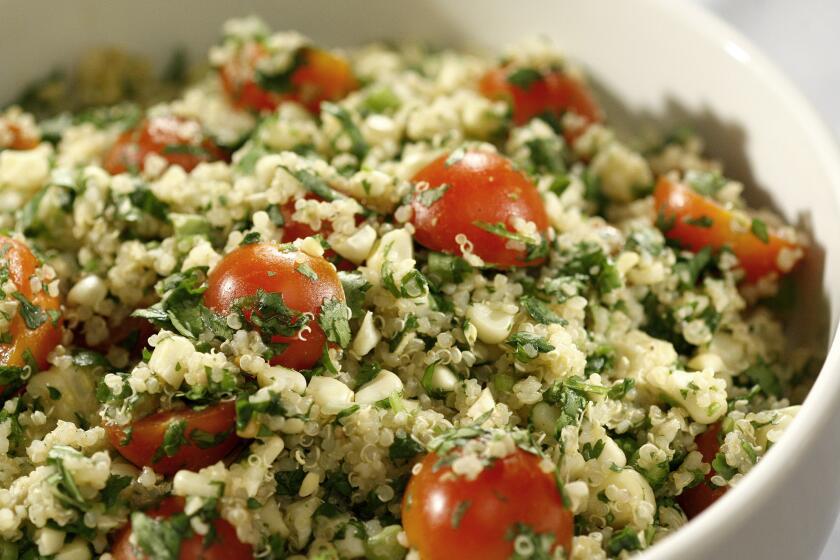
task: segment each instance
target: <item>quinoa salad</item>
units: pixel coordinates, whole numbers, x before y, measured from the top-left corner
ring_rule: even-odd
[[[683,128],[652,142],[617,137],[580,69],[544,39],[529,39],[487,56],[414,44],[381,43],[341,50],[315,44],[297,32],[272,32],[256,17],[228,21],[204,68],[176,88],[171,80],[138,103],[126,101],[127,77],[154,90],[149,74],[115,53],[88,63],[75,95],[88,101],[58,114],[34,114],[24,103],[0,112],[0,559],[149,559],[590,560],[634,556],[680,528],[740,481],[782,436],[811,384],[816,353],[787,346],[782,320],[794,294],[793,271],[809,250],[806,237],[768,211],[747,208],[740,184],[704,153],[701,138]],[[30,89],[29,100],[49,94]]]

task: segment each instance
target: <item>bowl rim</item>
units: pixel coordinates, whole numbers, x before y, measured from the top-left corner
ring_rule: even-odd
[[[830,341],[827,355],[816,381],[807,396],[803,407],[771,453],[757,464],[739,484],[695,519],[639,556],[645,560],[662,560],[679,557],[683,551],[700,547],[708,537],[747,509],[749,502],[761,492],[766,492],[783,474],[789,456],[806,441],[814,438],[815,428],[827,420],[840,401],[840,378],[827,373],[840,371],[840,331],[837,327],[838,320],[835,316],[830,326],[836,330]],[[753,73],[758,79],[771,85],[786,107],[797,117],[815,149],[813,156],[826,171],[835,209],[840,215],[840,148],[835,137],[807,99],[776,65],[742,34],[706,8],[695,2],[666,0],[644,0],[654,8],[685,24],[698,29],[700,34],[724,47],[727,54]]]

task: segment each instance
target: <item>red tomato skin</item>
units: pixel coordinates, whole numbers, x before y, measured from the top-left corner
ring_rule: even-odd
[[[312,368],[321,358],[327,339],[317,320],[324,300],[337,299],[344,302],[345,298],[342,286],[334,267],[323,258],[313,257],[301,252],[285,250],[276,244],[265,242],[242,246],[225,256],[211,273],[208,280],[208,288],[204,295],[205,305],[220,315],[227,315],[238,298],[254,295],[260,289],[270,293],[281,293],[287,307],[302,313],[312,313],[315,318],[308,323],[310,331],[304,335],[305,339],[275,336],[271,341],[288,344],[287,348],[271,360],[272,364],[300,370]],[[310,279],[297,270],[301,263],[306,263],[317,276],[317,280]]]
[[[708,246],[715,250],[728,246],[738,258],[747,282],[754,282],[771,273],[787,274],[778,267],[777,261],[780,251],[786,248],[791,250],[800,248],[797,244],[781,238],[772,231],[768,231],[768,242],[765,243],[750,231],[749,223],[745,227],[735,228],[735,215],[715,201],[698,193],[686,185],[672,181],[666,177],[661,177],[657,183],[653,194],[656,210],[669,225],[673,220],[673,225],[665,233],[666,237],[677,241],[685,248],[695,252]],[[709,228],[689,223],[705,217],[711,219],[712,223]]]
[[[136,169],[141,169],[146,157],[151,154],[158,154],[171,165],[178,165],[188,172],[195,168],[200,163],[226,159],[226,154],[212,141],[203,137],[199,144],[193,144],[194,140],[179,134],[178,128],[192,121],[174,116],[158,116],[147,119],[138,128],[122,133],[103,160],[103,168],[113,175]],[[204,154],[192,153],[167,153],[167,146],[183,147],[194,146],[203,150]]]
[[[716,474],[712,469],[706,476],[704,481],[696,486],[686,489],[677,497],[677,501],[689,519],[694,518],[725,494],[729,487],[714,487],[711,482],[711,478]],[[704,462],[711,463],[720,449],[719,437],[722,425],[718,422],[709,426],[706,431],[698,436],[695,441],[698,447],[698,451],[702,454]]]
[[[199,535],[194,535],[182,541],[178,560],[250,560],[253,556],[253,550],[251,546],[240,541],[237,536],[235,528],[226,520],[219,518],[212,522],[216,535],[216,540],[206,549],[203,544],[203,537]],[[130,522],[117,535],[112,548],[112,553],[114,560],[140,560],[148,558],[140,551],[136,551],[130,542],[131,532]],[[149,516],[156,519],[164,519],[183,511],[184,507],[184,498],[171,496],[164,499],[157,508],[144,512]]]
[[[138,467],[150,466],[156,473],[169,476],[184,468],[195,471],[213,464],[227,456],[242,440],[235,434],[235,404],[232,400],[216,404],[202,410],[183,409],[157,412],[132,423],[129,441],[124,445],[127,435],[123,428],[114,424],[105,424],[106,433],[110,442],[123,457]],[[172,457],[164,456],[153,462],[154,455],[163,443],[165,431],[169,424],[181,420],[187,421],[184,433],[187,440]],[[214,435],[230,432],[218,445],[203,449],[193,443],[190,437],[195,428]]]
[[[506,560],[513,554],[513,542],[508,537],[508,529],[518,523],[524,523],[538,533],[553,533],[557,544],[570,553],[573,533],[573,515],[564,505],[553,476],[539,469],[539,458],[520,449],[486,467],[473,482],[453,475],[449,466],[435,468],[440,458],[432,452],[422,460],[420,472],[412,476],[406,490],[402,507],[402,521],[411,547],[419,550],[422,560]],[[469,501],[468,506],[459,512],[459,505]]]
[[[49,366],[47,359],[50,352],[62,341],[62,317],[55,322],[49,318],[35,330],[28,329],[20,313],[17,313],[10,323],[9,330],[12,339],[10,343],[0,344],[0,365],[21,366],[28,364],[25,357],[28,349],[41,371]],[[35,274],[40,262],[25,243],[17,240],[0,236],[0,265],[8,268],[9,278],[15,285],[18,291],[35,305],[46,311],[61,311],[61,298],[51,296],[42,290],[33,295],[29,279]],[[7,387],[0,386],[0,396],[5,396]]]
[[[223,88],[234,105],[241,108],[262,112],[274,111],[282,101],[294,101],[304,105],[310,112],[318,114],[321,102],[341,99],[350,92],[358,88],[358,83],[347,60],[342,57],[321,49],[308,48],[303,51],[304,60],[291,76],[292,90],[286,94],[264,90],[255,81],[256,63],[269,54],[261,44],[248,45],[238,60],[221,67],[219,71]]]
[[[584,119],[586,125],[602,121],[602,112],[588,88],[579,80],[566,73],[554,71],[544,73],[542,79],[534,81],[526,88],[510,83],[507,78],[516,68],[500,67],[489,71],[479,80],[479,90],[485,96],[492,99],[501,99],[511,102],[514,124],[521,125],[542,114],[549,113],[559,117],[563,112],[571,110]],[[577,134],[567,134],[567,140],[573,140]]]
[[[514,231],[512,221],[516,216],[534,222],[539,232],[544,235],[549,227],[549,220],[541,197],[535,186],[503,156],[483,151],[467,151],[459,161],[446,165],[448,155],[443,155],[419,171],[413,178],[415,184],[425,182],[433,189],[445,184],[450,186],[440,198],[428,206],[422,202],[420,193],[416,193],[411,203],[416,242],[432,250],[462,255],[462,251],[455,239],[457,234],[465,234],[474,247],[472,251],[486,262],[499,267],[530,266],[541,264],[545,258],[526,260],[526,251],[506,248],[508,240],[477,226],[475,222],[504,223],[509,231]]]

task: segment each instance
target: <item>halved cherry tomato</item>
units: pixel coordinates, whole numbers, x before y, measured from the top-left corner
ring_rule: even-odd
[[[106,432],[110,442],[121,455],[138,467],[150,466],[159,474],[170,475],[182,469],[197,470],[215,463],[222,459],[242,441],[235,433],[235,402],[229,401],[219,403],[200,410],[180,409],[158,412],[131,423],[129,430],[115,424],[105,424]],[[172,455],[168,455],[164,447],[166,431],[181,422],[183,427],[177,444],[173,443]]]
[[[718,250],[725,246],[732,250],[745,272],[746,281],[753,282],[771,273],[786,274],[791,268],[783,270],[778,262],[781,250],[799,251],[804,255],[804,249],[794,242],[784,239],[769,229],[765,240],[752,231],[752,223],[746,215],[728,210],[715,201],[698,193],[686,185],[661,177],[658,181],[654,191],[655,208],[668,229],[664,233],[668,238],[679,242],[682,247],[695,252],[707,247]]]
[[[729,487],[716,487],[710,482],[715,473],[712,469],[701,483],[691,488],[686,489],[677,497],[677,501],[690,520],[695,517],[726,493]],[[720,449],[719,436],[721,429],[721,423],[716,423],[709,426],[706,431],[698,436],[695,441],[699,451],[702,455],[704,462],[711,463]]]
[[[205,547],[203,535],[193,534],[184,538],[180,542],[179,560],[250,560],[253,556],[253,551],[251,546],[240,541],[236,534],[236,529],[227,521],[221,518],[217,518],[211,522],[214,534]],[[114,560],[137,560],[146,559],[153,560],[144,551],[131,543],[132,528],[130,523],[118,533],[111,552]],[[148,516],[158,520],[167,519],[184,511],[185,500],[180,497],[171,496],[166,498],[155,508],[144,513]]]
[[[433,452],[423,459],[421,470],[409,480],[402,506],[402,521],[411,547],[418,550],[422,560],[506,560],[513,555],[513,540],[516,534],[525,529],[540,535],[548,534],[553,537],[553,548],[562,547],[570,555],[573,532],[573,514],[566,508],[553,476],[540,470],[539,457],[520,449],[488,466],[473,480],[454,475],[449,465],[439,465],[440,457]]]
[[[27,150],[35,148],[39,145],[39,139],[37,135],[25,133],[16,123],[0,122],[0,129],[1,131],[4,127],[8,137],[3,144],[0,144],[0,149],[5,148],[16,150]]]
[[[246,245],[238,248],[224,257],[208,277],[208,288],[204,294],[204,304],[220,315],[227,315],[240,298],[256,295],[259,290],[269,293],[280,293],[287,308],[302,313],[308,313],[313,317],[297,336],[272,336],[272,342],[286,344],[286,348],[272,358],[271,363],[295,369],[308,369],[315,365],[322,355],[328,339],[318,322],[323,302],[334,299],[344,302],[346,297],[335,269],[327,260],[297,251],[285,249],[276,244],[266,242]]]
[[[60,299],[45,292],[46,286],[34,294],[30,282],[40,264],[39,260],[24,243],[7,237],[0,237],[0,269],[8,274],[9,280],[15,285],[16,291],[9,295],[18,301],[18,309],[9,326],[10,342],[0,344],[0,365],[16,366],[22,367],[34,362],[40,370],[48,368],[47,356],[62,340],[62,320],[60,315],[56,315],[61,309]],[[0,396],[16,388],[0,386]]]
[[[480,80],[479,87],[482,94],[489,98],[508,100],[511,104],[514,123],[520,125],[546,113],[558,117],[567,111],[572,111],[582,117],[586,124],[602,121],[602,112],[588,89],[580,80],[560,71],[549,71],[517,80],[515,75],[531,70],[507,66],[489,70]]]
[[[171,165],[179,165],[186,171],[191,171],[200,163],[225,159],[226,155],[215,143],[204,135],[200,124],[196,121],[174,116],[158,116],[147,119],[135,129],[122,133],[105,157],[102,165],[109,173],[114,174],[141,169],[146,157],[151,154],[159,155]]]
[[[333,53],[318,48],[305,48],[302,52],[302,60],[290,77],[288,91],[276,92],[265,89],[258,84],[256,78],[256,68],[258,61],[270,55],[264,47],[256,42],[244,46],[239,56],[220,68],[220,77],[225,91],[236,106],[257,111],[272,111],[282,102],[288,100],[295,101],[303,105],[312,113],[318,113],[321,102],[340,99],[359,87],[348,60]]]
[[[542,199],[535,186],[504,157],[495,153],[473,150],[464,152],[461,158],[458,153],[441,156],[419,171],[413,178],[414,184],[425,183],[430,188],[425,192],[416,189],[411,205],[413,212],[412,222],[416,228],[415,237],[418,243],[432,250],[458,254],[463,254],[455,236],[463,233],[473,245],[473,252],[488,263],[502,267],[538,265],[545,260],[545,252],[540,250],[540,244],[516,246],[517,241],[509,238],[516,236],[512,221],[517,217],[534,223],[543,240],[549,223]],[[492,229],[500,225],[512,235],[494,233]]]

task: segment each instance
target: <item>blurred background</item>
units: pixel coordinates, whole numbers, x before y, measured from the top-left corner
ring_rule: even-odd
[[[775,61],[809,99],[832,129],[836,138],[840,138],[840,41],[840,0],[690,0],[704,5],[739,30]],[[820,560],[835,560],[840,558],[840,519],[838,521]],[[807,507],[807,504],[790,504],[791,507]]]
[[[714,12],[743,33],[768,55],[799,87],[815,106],[833,130],[836,136],[840,136],[840,46],[840,0],[693,0]],[[840,547],[837,554],[831,558],[840,558]]]

